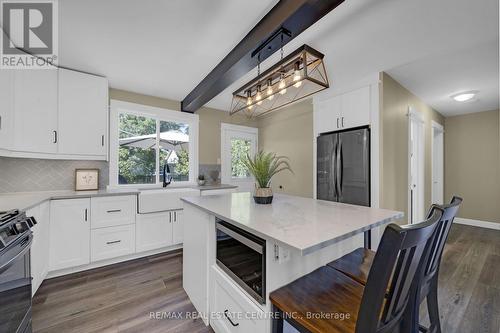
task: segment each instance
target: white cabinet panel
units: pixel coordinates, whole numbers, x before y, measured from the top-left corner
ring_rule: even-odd
[[[256,306],[252,300],[246,295],[226,276],[216,266],[212,266],[211,271],[211,278],[213,285],[210,291],[210,311],[221,315],[213,319],[210,324],[214,328],[216,332],[225,332],[232,333],[234,332],[243,333],[266,332],[266,324],[269,322],[261,319],[264,314],[263,310]],[[242,316],[240,315],[247,313],[255,314],[254,318]]]
[[[119,196],[99,197],[91,198],[91,204],[92,208],[91,213],[91,228],[98,228],[115,226],[131,224],[135,223],[136,203],[138,197],[131,195],[129,196]]]
[[[340,119],[342,115],[341,108],[341,97],[335,97],[326,101],[318,102],[315,106],[315,113],[314,117],[316,126],[316,135],[323,133],[334,131],[340,129]]]
[[[83,265],[89,264],[90,260],[90,199],[68,199],[66,200],[55,200],[51,201],[50,212],[51,216],[50,229],[50,240],[49,267],[51,271]]]
[[[130,254],[135,252],[135,225],[124,225],[126,226],[111,227],[107,228],[95,229],[91,231],[91,261],[93,262],[101,260],[113,258]]]
[[[341,122],[342,128],[351,128],[368,125],[370,124],[370,88],[371,87],[367,86],[362,88],[346,93],[342,95],[342,113]]]
[[[50,238],[49,203],[45,202],[40,205],[33,208],[26,212],[27,216],[34,216],[37,222],[37,223],[32,229],[34,238],[31,248],[31,253],[30,257],[32,281],[32,294],[34,295],[48,273],[49,265],[49,242]]]
[[[58,116],[59,122],[59,153],[63,154],[86,155],[99,155],[105,158],[107,154],[107,130],[108,108],[108,82],[106,78],[65,69],[59,69],[59,112]]]
[[[12,138],[14,119],[13,120],[14,110],[14,70],[1,70],[0,75],[0,149],[10,149],[12,142]]]
[[[370,86],[366,86],[331,98],[327,100],[318,102],[314,104],[314,121],[315,135],[340,130],[369,125],[370,123],[370,107],[371,103]]]
[[[57,103],[57,70],[16,70],[14,76],[14,141],[13,145],[16,151],[43,153],[57,153],[57,112],[58,108]]]
[[[152,250],[167,246],[172,245],[172,216],[170,212],[158,212],[160,213],[140,214],[137,215],[136,230],[136,248],[137,252]]]
[[[181,210],[176,210],[178,211],[173,211],[169,213],[172,215],[172,244],[181,244],[183,241],[184,226],[183,225],[183,211]]]

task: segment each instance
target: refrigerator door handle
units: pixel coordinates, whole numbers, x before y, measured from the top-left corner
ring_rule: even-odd
[[[333,150],[332,153],[332,173],[331,173],[333,177],[333,194],[335,198],[337,195],[337,172],[336,167],[337,155],[337,151],[338,145],[336,142]]]
[[[337,148],[337,164],[336,162],[337,170],[336,180],[337,186],[337,194],[339,197],[342,196],[342,170],[343,166],[342,155],[342,141],[339,140],[339,142]]]
[[[339,157],[340,161],[339,174],[340,174],[339,181],[339,186],[340,192],[339,196],[341,196],[343,191],[343,166],[344,168],[343,161],[343,151],[342,142],[340,142],[339,147]]]

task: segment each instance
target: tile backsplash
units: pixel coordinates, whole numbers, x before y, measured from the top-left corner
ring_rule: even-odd
[[[104,161],[87,161],[38,159],[14,158],[0,157],[0,193],[41,191],[62,190],[74,190],[75,174],[75,169],[82,168],[96,168],[100,169],[99,184],[100,188],[104,188],[109,184],[108,175],[108,163]]]
[[[200,164],[199,167],[199,174],[201,175],[203,174],[208,184],[215,183],[219,183],[220,181],[220,175],[221,169],[220,165],[216,164]],[[212,176],[216,176],[216,177],[215,181]]]
[[[0,157],[0,193],[23,192],[42,191],[65,190],[74,190],[75,174],[75,169],[82,168],[96,168],[100,169],[99,188],[104,189],[109,183],[109,167],[108,162],[100,161],[62,160],[40,159],[18,158]],[[220,165],[214,164],[199,164],[199,174],[204,174],[208,184],[216,183],[220,182]],[[217,176],[217,180],[213,180],[212,176]]]

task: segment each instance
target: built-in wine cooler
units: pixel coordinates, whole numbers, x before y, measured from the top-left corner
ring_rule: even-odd
[[[266,259],[265,250],[266,244],[265,240],[260,238],[219,219],[216,225],[217,230],[216,253],[217,265],[225,272],[252,297],[256,299],[259,303],[264,304],[266,292],[265,287],[265,273]]]

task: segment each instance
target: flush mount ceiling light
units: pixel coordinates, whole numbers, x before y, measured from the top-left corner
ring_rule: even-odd
[[[477,91],[467,91],[469,92],[465,92],[457,94],[451,96],[455,101],[462,102],[472,101],[477,93]]]
[[[329,84],[323,60],[324,56],[323,54],[307,45],[304,45],[299,48],[284,58],[283,57],[283,51],[281,48],[281,60],[277,63],[261,74],[259,63],[257,77],[249,82],[239,89],[234,92],[230,114],[232,115],[240,112],[250,117],[258,117],[316,93],[329,87]],[[255,51],[257,56],[259,49]]]

